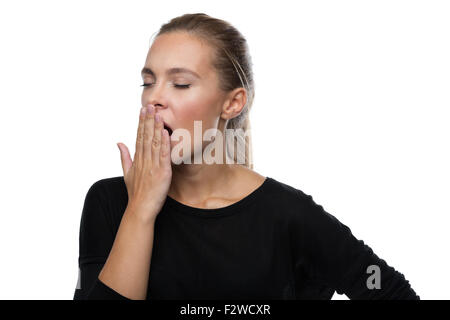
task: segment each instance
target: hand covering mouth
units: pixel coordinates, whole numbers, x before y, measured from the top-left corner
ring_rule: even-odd
[[[169,136],[171,136],[173,132],[173,131],[164,121],[164,129],[168,129],[167,130],[169,134]]]

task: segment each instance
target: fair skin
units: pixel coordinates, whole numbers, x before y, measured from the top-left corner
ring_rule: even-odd
[[[203,133],[209,128],[217,128],[223,133],[227,120],[238,116],[246,102],[246,92],[244,88],[238,88],[230,92],[225,92],[219,89],[219,77],[211,62],[214,49],[194,36],[183,32],[178,32],[161,35],[157,37],[148,53],[144,67],[153,71],[154,75],[143,72],[143,83],[154,85],[144,88],[142,94],[142,105],[152,104],[156,107],[156,111],[173,130],[177,128],[185,128],[194,136],[194,120],[201,120]],[[249,194],[263,182],[264,177],[240,164],[217,164],[211,165],[203,163],[201,164],[184,164],[172,166],[173,173],[172,180],[168,195],[182,203],[199,208],[219,208],[235,202]],[[194,71],[199,77],[186,73],[179,73],[172,75],[166,75],[165,71],[173,67],[181,67]],[[181,85],[190,84],[189,88],[183,89],[175,88],[174,84]],[[172,146],[177,142],[172,142]]]
[[[245,197],[259,187],[264,181],[265,177],[239,164],[173,164],[170,155],[173,142],[162,124],[167,123],[173,130],[180,128],[188,129],[192,137],[194,120],[201,120],[203,133],[207,128],[216,128],[223,132],[227,121],[240,113],[246,101],[246,93],[244,89],[238,88],[230,92],[222,92],[219,88],[219,81],[216,73],[211,64],[212,48],[195,38],[185,33],[173,33],[158,36],[149,51],[144,67],[152,70],[152,74],[143,73],[143,82],[155,84],[144,88],[142,96],[142,109],[140,113],[135,153],[133,160],[127,147],[122,143],[118,143],[128,196],[128,203],[108,257],[98,277],[100,281],[120,294],[130,299],[146,299],[153,245],[155,221],[168,195],[181,203],[199,208],[217,208],[227,206]],[[174,67],[181,67],[194,71],[199,77],[180,73],[168,75],[166,71]],[[187,89],[174,88],[174,84],[185,84],[189,82],[192,86]]]

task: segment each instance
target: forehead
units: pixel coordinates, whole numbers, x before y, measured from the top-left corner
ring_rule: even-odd
[[[192,70],[203,76],[207,77],[211,75],[212,71],[211,58],[212,60],[213,49],[203,41],[196,37],[185,32],[171,32],[173,33],[164,34],[156,37],[147,55],[145,66],[149,67],[157,73],[162,73],[167,69],[174,67],[184,67]]]

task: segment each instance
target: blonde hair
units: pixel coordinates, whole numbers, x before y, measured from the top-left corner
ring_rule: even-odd
[[[192,34],[206,41],[211,47],[215,48],[212,64],[218,73],[220,89],[226,92],[242,87],[246,89],[247,99],[246,103],[239,115],[227,121],[225,129],[242,129],[246,135],[236,134],[237,144],[237,152],[234,152],[233,160],[236,164],[238,159],[245,158],[245,166],[253,170],[253,156],[251,132],[249,113],[254,100],[255,92],[251,58],[246,40],[238,30],[229,23],[223,20],[214,18],[204,13],[194,13],[192,14],[186,14],[173,18],[167,23],[161,26],[156,36],[175,31],[184,31]],[[229,153],[234,144],[234,140],[227,141],[227,155]],[[241,155],[243,149],[245,154]]]

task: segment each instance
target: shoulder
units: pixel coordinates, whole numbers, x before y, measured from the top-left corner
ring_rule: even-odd
[[[102,178],[92,183],[87,193],[86,198],[89,203],[97,203],[99,207],[107,219],[115,229],[119,226],[122,217],[128,203],[128,195],[123,175],[114,177]]]
[[[93,183],[91,187],[103,189],[121,189],[122,187],[126,187],[123,176],[115,176],[117,177],[113,177],[103,178],[98,180]]]
[[[304,191],[296,185],[292,185],[274,178],[268,177],[267,185],[265,189],[265,195],[263,198],[264,205],[268,207],[271,206],[276,213],[284,219],[287,219],[289,223],[301,224],[304,225],[328,222],[329,219],[333,220],[336,218],[328,213],[321,204],[317,203],[312,195]]]
[[[123,197],[124,193],[127,195],[127,191],[123,176],[113,177],[103,178],[94,182],[90,187],[89,192],[94,193],[105,200],[107,200],[112,197]]]
[[[253,190],[257,189],[261,186],[264,186],[264,192],[265,196],[269,197],[270,201],[293,203],[299,201],[303,198],[307,197],[307,195],[297,188],[272,177],[263,175],[251,169],[250,169],[244,167],[239,169],[237,176],[238,176],[240,180],[239,185],[245,185],[248,190]]]
[[[282,202],[300,206],[306,204],[312,197],[311,195],[307,194],[300,189],[296,185],[291,185],[272,177],[267,177],[268,181],[268,185],[267,192],[272,196],[270,197],[278,199]]]

